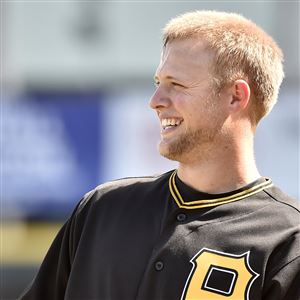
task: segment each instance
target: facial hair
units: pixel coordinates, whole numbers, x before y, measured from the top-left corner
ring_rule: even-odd
[[[221,134],[223,125],[225,118],[220,118],[218,111],[218,105],[217,105],[220,100],[220,96],[215,92],[217,91],[213,88],[210,96],[200,100],[206,104],[207,112],[211,115],[210,124],[214,126],[209,126],[205,128],[198,128],[193,130],[186,128],[186,131],[177,136],[178,137],[163,146],[161,145],[165,142],[161,142],[159,147],[159,151],[162,156],[168,159],[180,162],[189,161],[200,158],[204,159],[208,157],[213,147],[216,147],[217,142],[216,141],[218,135]]]
[[[181,162],[196,153],[201,156],[205,154],[212,145],[219,130],[216,128],[211,128],[209,129],[198,129],[194,131],[187,132],[184,134],[179,135],[176,139],[171,142],[163,147],[160,144],[159,150],[161,155],[168,159],[176,161]]]

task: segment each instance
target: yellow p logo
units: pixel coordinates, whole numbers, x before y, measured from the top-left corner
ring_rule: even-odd
[[[249,300],[249,292],[252,284],[259,275],[250,268],[249,261],[249,257],[250,251],[239,255],[230,254],[209,249],[203,247],[191,260],[193,267],[185,285],[181,300],[222,300],[226,299],[231,300]]]

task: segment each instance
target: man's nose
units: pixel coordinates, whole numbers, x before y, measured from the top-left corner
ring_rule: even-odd
[[[154,93],[150,99],[149,104],[149,105],[152,109],[156,110],[170,106],[171,101],[165,90],[160,86],[159,86]]]

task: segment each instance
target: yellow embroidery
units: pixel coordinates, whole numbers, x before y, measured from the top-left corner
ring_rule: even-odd
[[[240,255],[229,254],[205,248],[204,248],[192,258],[191,262],[193,266],[184,288],[182,295],[181,300],[194,300],[198,299],[213,300],[220,300],[224,299],[233,300],[249,300],[249,292],[252,284],[259,275],[250,268],[249,261],[249,257],[250,251]],[[226,282],[224,285],[224,278],[226,278]]]
[[[175,178],[177,171],[175,170],[171,175],[169,179],[169,188],[172,196],[179,207],[182,208],[189,209],[202,208],[214,206],[228,203],[242,199],[248,197],[257,193],[267,188],[272,186],[273,184],[271,180],[267,178],[265,182],[258,184],[248,189],[229,196],[212,199],[204,199],[186,202],[183,199],[177,187],[175,182]]]

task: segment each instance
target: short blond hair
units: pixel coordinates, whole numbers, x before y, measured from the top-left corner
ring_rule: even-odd
[[[171,20],[165,27],[163,33],[163,39],[164,45],[176,39],[183,39],[199,37],[205,41],[210,49],[214,50],[215,56],[213,67],[213,73],[215,83],[218,90],[238,79],[244,79],[248,81],[251,89],[252,95],[251,119],[256,123],[263,117],[270,112],[277,100],[279,89],[284,76],[283,67],[283,53],[273,39],[254,23],[238,14],[213,11],[195,11],[186,13]]]

